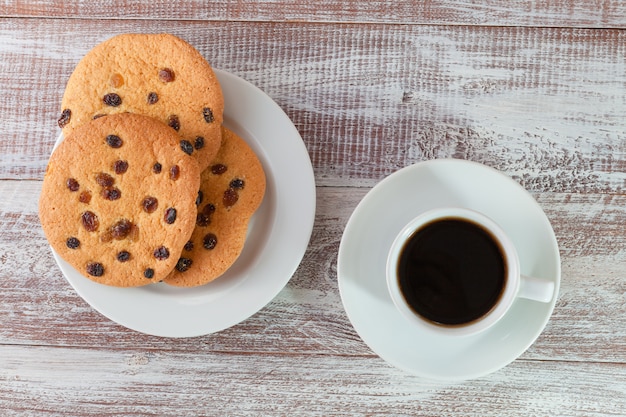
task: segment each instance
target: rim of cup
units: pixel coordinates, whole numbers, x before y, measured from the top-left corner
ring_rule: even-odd
[[[487,216],[475,210],[459,207],[444,207],[429,210],[420,214],[407,223],[397,235],[392,244],[388,253],[386,265],[386,276],[388,292],[397,310],[413,325],[422,329],[444,335],[465,336],[477,334],[489,328],[501,319],[509,309],[517,296],[521,281],[519,261],[516,249],[509,237],[497,223]],[[498,300],[488,312],[479,318],[470,322],[457,325],[451,325],[436,323],[421,316],[410,307],[400,289],[397,274],[397,267],[401,252],[405,244],[416,231],[433,222],[444,219],[460,219],[476,224],[489,232],[499,246],[505,262],[506,270],[505,283]]]

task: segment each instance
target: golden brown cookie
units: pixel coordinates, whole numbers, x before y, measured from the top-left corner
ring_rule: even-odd
[[[218,151],[221,141],[220,127],[223,120],[223,97],[221,88],[211,66],[196,49],[181,39],[169,34],[122,34],[114,37],[96,46],[83,57],[69,78],[62,101],[62,112],[58,122],[66,136],[79,126],[104,114],[128,112],[142,114],[157,118],[178,132],[187,152],[196,156],[202,170],[207,167]]]
[[[50,158],[44,178],[39,204],[39,215],[46,237],[55,251],[78,271],[96,282],[119,287],[139,286],[159,281],[171,272],[194,228],[197,212],[195,203],[199,188],[200,172],[197,161],[182,150],[177,133],[154,118],[127,113],[102,117],[77,127],[61,142]]]
[[[173,272],[164,282],[173,286],[190,287],[202,285],[211,281],[222,275],[239,257],[245,242],[249,220],[260,205],[265,194],[266,180],[263,168],[258,158],[246,142],[231,131],[224,127],[222,146],[212,165],[201,174],[201,184],[196,203],[198,207],[196,226],[191,238],[187,243]]]

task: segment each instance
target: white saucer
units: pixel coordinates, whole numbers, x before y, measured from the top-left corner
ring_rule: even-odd
[[[222,277],[201,287],[186,289],[157,284],[136,288],[116,288],[95,283],[80,274],[53,251],[53,255],[65,277],[81,297],[106,317],[128,328],[149,334],[168,337],[189,337],[209,334],[231,327],[259,311],[276,296],[290,279],[303,257],[311,235],[315,215],[316,197],[314,177],[309,155],[299,134],[289,118],[273,100],[255,86],[227,72],[215,70],[223,90],[225,103],[224,124],[244,139],[254,150],[263,164],[267,179],[266,193],[263,202],[251,220],[245,246],[238,260]]]
[[[442,380],[462,380],[484,376],[505,366],[520,356],[536,339],[544,328],[554,308],[560,283],[560,258],[556,238],[547,217],[532,196],[514,180],[487,166],[463,160],[444,159],[423,162],[401,169],[376,185],[360,202],[348,222],[339,248],[338,265],[338,283],[344,307],[353,326],[365,343],[377,354],[392,365],[426,378]],[[395,308],[387,291],[385,276],[386,255],[394,238],[406,223],[421,212],[440,206],[458,206],[481,211],[498,223],[509,235],[517,248],[523,274],[553,280],[557,289],[550,304],[521,299],[517,299],[504,318],[489,329],[477,335],[453,339],[449,336],[420,333]]]

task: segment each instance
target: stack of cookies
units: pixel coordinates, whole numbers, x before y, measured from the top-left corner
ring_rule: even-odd
[[[54,250],[84,276],[103,284],[122,287],[134,287],[162,281],[170,285],[188,287],[202,285],[222,275],[239,256],[244,246],[249,220],[262,201],[265,190],[265,174],[258,158],[244,140],[222,125],[224,104],[221,87],[209,63],[187,42],[168,34],[126,34],[116,36],[95,47],[80,61],[69,79],[62,101],[62,111],[58,122],[65,137],[52,154],[45,175],[39,205],[40,220],[47,238]]]

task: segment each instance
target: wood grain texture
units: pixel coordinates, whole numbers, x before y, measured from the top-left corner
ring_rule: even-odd
[[[370,356],[374,355],[354,331],[345,314],[338,291],[336,273],[336,257],[343,229],[353,210],[366,193],[367,189],[319,187],[316,222],[310,245],[298,270],[285,289],[269,304],[253,317],[234,327],[210,336],[191,339],[172,340],[142,335],[113,323],[90,308],[71,288],[62,276],[51,255],[37,219],[36,199],[41,185],[36,181],[0,181],[0,195],[8,195],[10,203],[0,203],[0,217],[4,226],[0,241],[0,344],[13,344],[80,347],[101,346],[117,349],[133,346],[169,351],[311,354],[315,355]],[[525,355],[525,359],[558,361],[626,363],[626,279],[623,265],[626,260],[626,232],[614,229],[616,224],[626,225],[626,196],[605,197],[598,195],[539,193],[535,195],[551,220],[561,249],[563,268],[561,291],[555,311],[545,331]]]
[[[57,133],[56,121],[64,85],[77,61],[94,45],[117,32],[169,31],[182,37],[197,47],[214,66],[237,74],[262,88],[288,113],[303,136],[312,159],[318,184],[332,186],[356,185],[369,187],[399,168],[424,159],[452,157],[481,161],[511,175],[532,191],[624,193],[626,164],[626,37],[624,30],[606,30],[460,27],[296,24],[291,23],[177,22],[119,21],[111,33],[111,25],[104,21],[7,19],[0,21],[0,34],[7,41],[0,45],[0,110],[5,116],[5,140],[0,143],[0,178],[40,179]]]
[[[617,373],[609,364],[550,363],[538,361],[518,361],[489,378],[465,383],[448,384],[424,380],[392,368],[376,358],[301,355],[295,352],[290,361],[274,355],[212,353],[201,355],[185,352],[166,352],[142,348],[131,348],[99,352],[92,349],[0,346],[0,409],[8,410],[7,416],[73,416],[134,415],[149,416],[404,416],[462,415],[468,417],[543,415],[621,416],[626,405],[626,368]],[[534,381],[532,387],[527,385],[528,380]],[[86,374],[89,379],[88,388],[85,383]]]
[[[312,2],[305,2],[298,0],[263,0],[241,1],[216,0],[212,1],[194,0],[171,1],[157,0],[148,2],[133,0],[115,0],[104,2],[45,0],[9,0],[4,2],[0,15],[63,18],[122,19],[131,18],[148,19],[279,21],[385,23],[459,25],[577,27],[625,28],[626,24],[626,6],[619,0],[523,1],[478,0],[470,1],[432,0],[421,1],[403,0],[374,0],[365,2],[358,0],[323,0]]]

